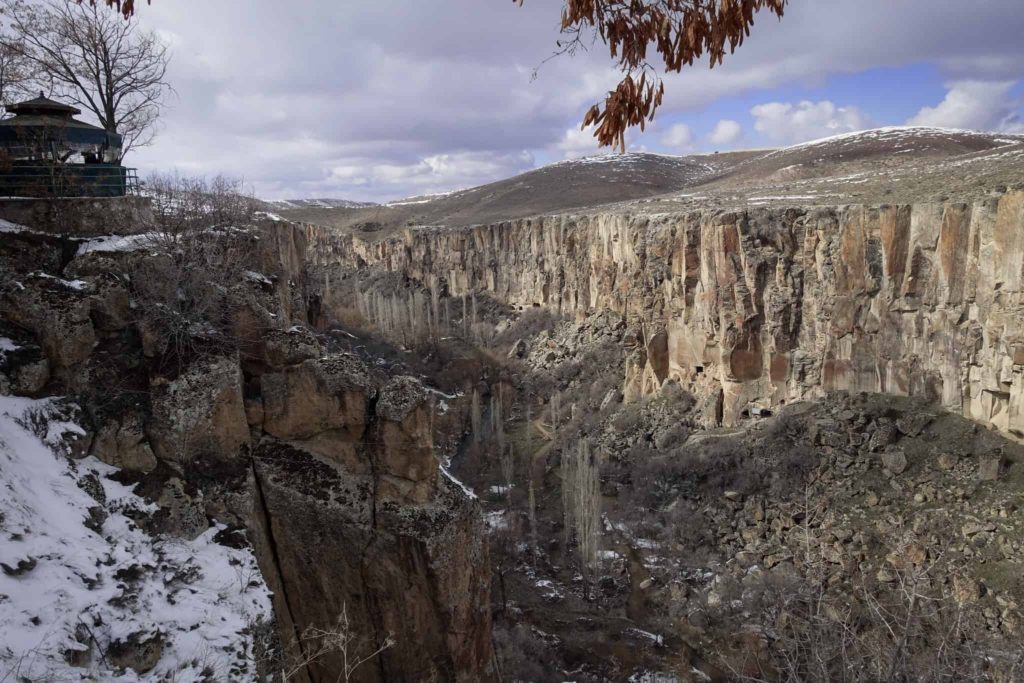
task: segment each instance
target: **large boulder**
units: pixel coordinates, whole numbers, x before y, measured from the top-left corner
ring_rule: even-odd
[[[262,360],[269,368],[280,369],[320,357],[323,352],[321,347],[315,336],[310,330],[298,326],[294,326],[286,330],[269,330],[262,336]]]
[[[126,413],[116,417],[112,417],[99,427],[92,445],[91,454],[104,462],[123,469],[145,473],[151,472],[157,465],[157,460],[146,438],[143,417],[137,413]]]
[[[356,357],[346,354],[333,354],[320,358],[307,360],[278,372],[266,374],[261,379],[261,392],[263,405],[262,426],[265,433],[284,440],[304,442],[307,449],[356,469],[367,466],[366,461],[357,456],[355,445],[363,436],[368,420],[369,401],[374,389],[367,369]]]
[[[39,341],[48,361],[52,372],[61,372],[80,365],[87,359],[96,343],[96,334],[90,315],[90,289],[87,283],[78,280],[70,281],[39,273],[23,277],[0,278],[0,317],[31,331]]]
[[[236,357],[211,357],[194,362],[172,381],[155,381],[152,390],[152,416],[147,432],[157,458],[174,463],[185,463],[199,456],[210,456],[221,459],[231,459],[238,455],[241,448],[249,442],[250,434],[245,412],[242,391],[242,373]]]
[[[379,448],[372,451],[377,465],[376,470],[380,478],[378,492],[381,497],[411,503],[424,503],[433,497],[438,477],[438,462],[433,453],[431,424],[426,393],[421,384],[412,377],[398,377],[389,382],[381,391],[376,407]]]

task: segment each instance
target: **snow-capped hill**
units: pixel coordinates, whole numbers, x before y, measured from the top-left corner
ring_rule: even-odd
[[[111,478],[118,470],[91,457],[75,461],[65,456],[65,441],[85,433],[72,421],[76,408],[57,399],[38,400],[0,395],[0,663],[0,681],[248,681],[255,680],[254,627],[271,619],[270,595],[250,550],[227,547],[215,542],[224,527],[211,527],[192,541],[149,534],[143,524],[157,509]]]
[[[920,126],[891,126],[839,134],[801,143],[770,152],[767,156],[774,156],[818,148],[829,150],[851,149],[882,146],[890,153],[897,153],[904,150],[924,151],[929,150],[955,152],[959,151],[970,152],[1024,142],[1024,135],[1002,134],[960,129]]]
[[[836,180],[847,181],[852,178],[870,178],[899,171],[915,172],[924,168],[939,169],[967,156],[988,153],[1006,148],[1014,149],[1024,143],[1024,136],[918,126],[880,128],[835,135],[766,152],[741,161],[716,179],[712,188],[735,188],[759,187],[776,188],[781,183]]]
[[[421,195],[417,195],[387,202],[382,206],[389,207],[423,204],[448,197],[466,191],[462,189],[458,189],[443,192],[431,193]]]
[[[281,211],[300,209],[338,209],[365,208],[377,205],[372,202],[362,202],[342,199],[326,198],[308,198],[306,199],[270,200],[263,200],[264,203],[273,208]]]

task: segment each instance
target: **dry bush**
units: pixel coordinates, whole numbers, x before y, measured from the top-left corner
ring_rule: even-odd
[[[218,175],[212,178],[183,176],[177,173],[160,174],[154,173],[147,177],[144,184],[144,193],[152,199],[154,215],[161,232],[171,238],[196,234],[206,230],[251,225],[259,203],[246,190],[242,181]]]
[[[323,627],[311,626],[305,629],[285,647],[281,648],[275,632],[267,622],[260,622],[249,627],[256,641],[257,670],[265,673],[272,672],[267,678],[275,683],[306,679],[310,667],[320,664],[328,657],[341,661],[339,670],[330,672],[336,682],[350,681],[360,668],[395,645],[396,641],[390,634],[379,644],[357,632],[351,623],[347,611],[347,605],[343,603],[341,611],[334,623]]]
[[[737,680],[757,682],[807,682],[944,681],[1021,680],[1024,662],[1018,648],[987,633],[978,605],[957,603],[944,587],[950,568],[937,559],[924,565],[893,570],[894,580],[886,584],[861,576],[852,583],[828,583],[815,565],[805,574],[770,572],[743,591],[733,622],[744,621],[749,637],[751,617],[760,627],[759,637],[740,639],[718,654],[721,663]]]
[[[234,333],[234,319],[250,280],[261,277],[251,270],[257,261],[258,236],[248,227],[254,216],[254,202],[239,192],[241,184],[219,177],[211,180],[173,176],[151,176],[146,186],[153,199],[158,230],[149,237],[150,256],[134,261],[130,274],[131,287],[142,329],[160,344],[161,356],[173,361],[180,367],[198,355],[230,353],[237,350],[239,343]]]

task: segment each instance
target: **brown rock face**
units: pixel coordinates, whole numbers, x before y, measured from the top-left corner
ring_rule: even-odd
[[[440,283],[456,296],[479,290],[515,307],[545,306],[565,314],[582,315],[593,309],[614,309],[649,331],[623,381],[627,399],[656,391],[666,376],[703,393],[722,392],[722,421],[731,425],[751,403],[770,407],[839,389],[922,396],[1016,437],[1024,437],[1024,264],[1024,191],[1009,191],[972,202],[706,212],[648,215],[618,213],[534,218],[462,229],[418,229],[384,242],[368,243],[357,237],[338,237],[310,228],[310,241],[317,261],[398,271],[426,283]]]
[[[333,625],[344,608],[352,628],[370,649],[390,634],[396,644],[356,673],[355,681],[496,681],[490,639],[488,554],[477,507],[454,483],[438,477],[438,463],[433,453],[425,392],[413,378],[397,377],[378,390],[357,360],[348,356],[328,356],[287,369],[281,376],[264,376],[265,437],[256,448],[253,467],[257,491],[255,512],[257,545],[266,577],[275,593],[275,607],[285,641],[291,643],[304,627]],[[311,681],[333,681],[343,665],[340,654],[326,657],[308,670]]]
[[[18,324],[33,333],[38,338],[47,358],[52,372],[61,373],[81,364],[88,358],[96,342],[96,334],[90,315],[90,306],[88,294],[84,289],[84,283],[76,283],[72,286],[56,278],[30,275],[17,280],[13,280],[0,286],[0,317]]]
[[[249,442],[250,435],[242,396],[242,375],[237,359],[222,357],[200,361],[190,366],[179,376],[168,383],[155,386],[152,396],[152,419],[147,430],[155,455],[162,460],[179,463],[186,462],[197,457],[211,457],[223,460],[236,458],[242,446]]]
[[[107,463],[124,469],[146,473],[156,468],[157,460],[145,436],[142,417],[129,413],[117,419],[112,419],[103,424],[98,430],[91,448],[91,454]]]

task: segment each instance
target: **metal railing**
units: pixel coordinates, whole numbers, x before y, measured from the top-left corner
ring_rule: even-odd
[[[107,197],[139,194],[139,182],[136,169],[106,164],[72,164],[62,165],[30,164],[17,164],[0,170],[0,196],[55,197]]]

